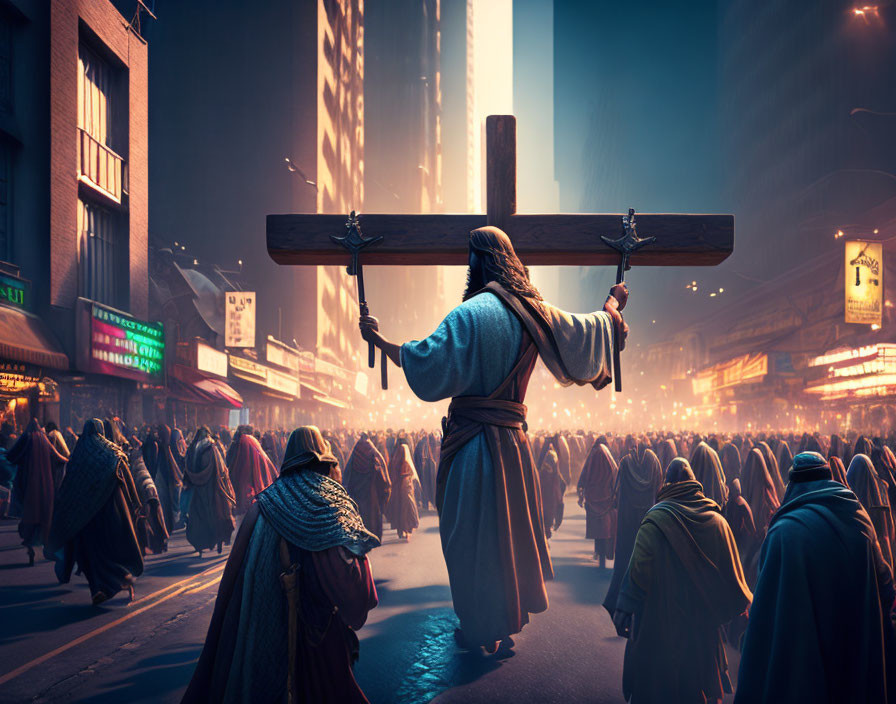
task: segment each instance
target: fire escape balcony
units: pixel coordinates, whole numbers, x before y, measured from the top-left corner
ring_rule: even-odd
[[[120,155],[94,138],[84,129],[79,128],[79,180],[115,203],[121,205],[123,193],[127,193],[127,165]]]

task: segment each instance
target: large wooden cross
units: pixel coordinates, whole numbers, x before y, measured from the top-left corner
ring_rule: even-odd
[[[381,243],[364,251],[363,263],[375,265],[467,265],[469,232],[487,224],[499,227],[508,234],[520,259],[527,265],[617,265],[620,255],[602,242],[600,235],[616,237],[622,233],[621,214],[516,214],[516,121],[513,115],[492,115],[486,121],[487,153],[487,214],[360,214],[361,230],[367,235],[384,235]],[[734,217],[730,215],[644,214],[637,212],[639,234],[656,237],[656,243],[634,254],[630,263],[640,266],[715,266],[732,254],[734,243]],[[294,265],[349,264],[349,254],[329,237],[345,230],[346,214],[275,214],[267,216],[267,243],[269,254],[276,263]]]

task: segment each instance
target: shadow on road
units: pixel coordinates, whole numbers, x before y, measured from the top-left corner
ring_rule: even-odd
[[[419,610],[395,615],[370,627],[373,634],[362,640],[360,660],[355,669],[355,675],[370,701],[380,704],[424,704],[448,689],[468,684],[502,666],[501,659],[485,656],[477,652],[460,652],[455,643],[453,633],[458,624],[455,614],[450,607]]]
[[[448,585],[430,585],[418,587],[399,589],[390,589],[387,583],[377,581],[376,586],[380,605],[391,607],[405,605],[431,604],[438,602],[451,603],[451,593]]]
[[[90,702],[116,704],[141,701],[150,702],[163,700],[174,691],[182,689],[191,677],[201,650],[201,646],[191,646],[142,659],[129,669],[130,674],[109,684],[109,688],[90,696]]]
[[[571,598],[582,604],[600,605],[605,597],[612,575],[612,568],[600,569],[594,561],[584,561],[580,558],[570,557],[556,557],[553,562],[555,576],[554,581],[558,583],[563,583],[569,591]]]

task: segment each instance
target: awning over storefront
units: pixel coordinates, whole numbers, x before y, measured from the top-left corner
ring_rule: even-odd
[[[169,386],[174,396],[182,400],[193,403],[218,405],[238,409],[242,408],[243,402],[241,395],[223,380],[208,377],[192,368],[175,364],[172,369],[172,373],[169,379]]]
[[[319,393],[315,393],[313,397],[314,401],[335,407],[336,408],[343,409],[348,408],[348,404],[325,394]]]
[[[41,367],[63,370],[69,368],[69,360],[52,334],[40,318],[24,311],[0,305],[0,357]]]

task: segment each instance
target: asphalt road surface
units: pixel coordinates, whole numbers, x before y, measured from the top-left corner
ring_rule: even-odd
[[[621,684],[624,641],[616,636],[610,618],[601,606],[612,570],[601,570],[591,558],[592,546],[584,537],[584,513],[568,495],[564,524],[550,542],[556,577],[549,585],[550,609],[535,616],[516,639],[512,656],[501,659],[457,651],[453,640],[454,618],[435,514],[423,514],[419,531],[406,543],[387,530],[383,545],[370,554],[380,602],[360,632],[361,657],[354,672],[372,704],[550,702],[622,703]],[[123,595],[99,607],[92,607],[85,579],[76,576],[68,586],[57,583],[51,563],[41,559],[30,569],[12,520],[0,522],[0,702],[178,702],[189,681],[204,639],[228,550],[221,556],[207,553],[200,559],[187,543],[182,530],[175,533],[166,555],[148,557],[133,604]],[[738,657],[729,651],[733,679]]]

